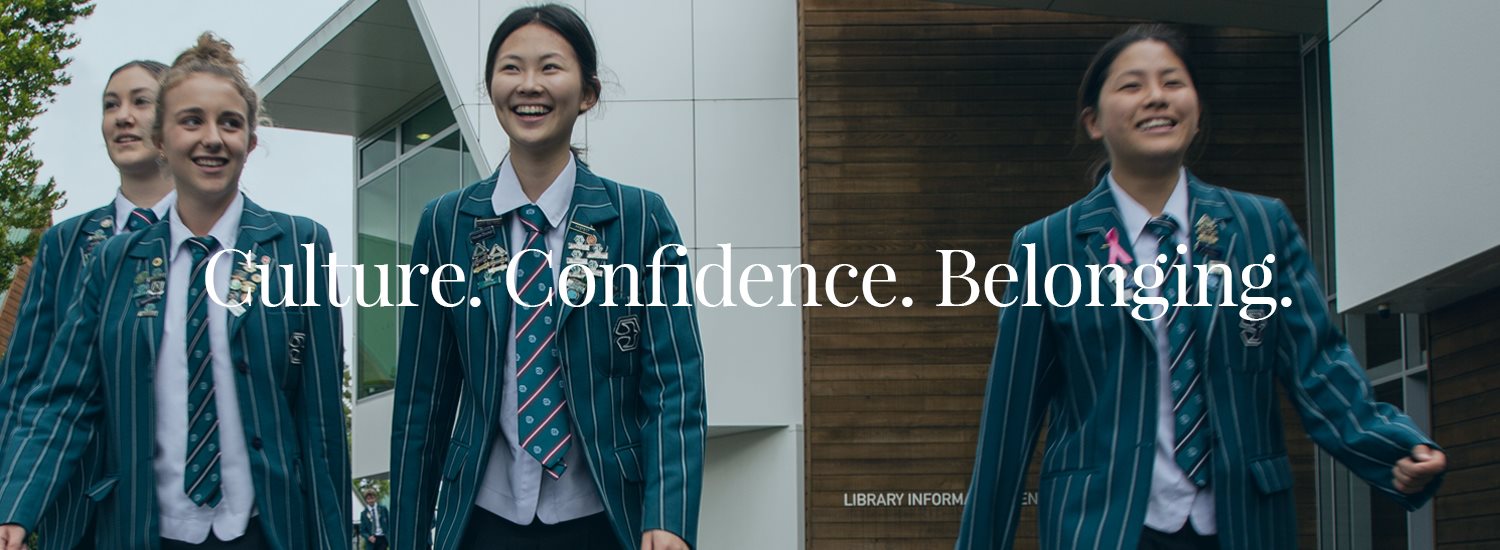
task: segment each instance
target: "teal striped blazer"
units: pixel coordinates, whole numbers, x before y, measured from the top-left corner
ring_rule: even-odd
[[[149,271],[155,260],[169,258],[170,224],[161,223],[102,243],[85,266],[77,295],[68,307],[41,375],[24,389],[17,420],[2,450],[7,462],[0,466],[0,523],[16,523],[32,531],[45,507],[62,497],[59,490],[76,477],[87,440],[92,434],[106,443],[101,477],[85,492],[97,505],[96,545],[109,548],[152,549],[160,547],[153,461],[155,441],[153,378],[162,331],[162,317],[146,315],[132,295],[137,273]],[[342,401],[343,344],[340,311],[329,303],[325,264],[331,248],[327,230],[311,220],[267,211],[246,198],[236,249],[269,259],[274,268],[261,290],[278,299],[290,290],[297,304],[304,304],[312,291],[319,305],[267,307],[256,300],[243,316],[230,316],[228,328],[250,462],[259,521],[273,549],[349,548],[352,493]],[[311,265],[300,244],[312,244]],[[290,276],[278,267],[292,265]]]
[[[1204,345],[1206,389],[1214,432],[1212,470],[1219,543],[1226,550],[1290,549],[1296,547],[1291,471],[1274,384],[1282,385],[1314,441],[1378,490],[1413,510],[1428,500],[1441,482],[1437,479],[1421,493],[1407,496],[1393,489],[1391,468],[1417,444],[1436,445],[1399,410],[1373,400],[1373,389],[1342,335],[1335,329],[1306,246],[1290,213],[1281,201],[1211,186],[1189,175],[1190,225],[1205,216],[1220,223],[1218,247],[1235,278],[1232,297],[1241,306],[1241,269],[1274,253],[1273,283],[1253,296],[1291,297],[1292,303],[1261,323],[1242,322],[1238,307],[1189,307]],[[1090,296],[1086,281],[1082,300],[1075,307],[1010,307],[1001,309],[997,342],[987,390],[973,475],[956,549],[1010,549],[1017,529],[1022,487],[1044,417],[1049,432],[1042,459],[1039,506],[1039,536],[1044,549],[1135,549],[1143,528],[1154,463],[1158,380],[1151,325],[1130,316],[1127,308],[1107,305],[1116,301],[1110,284],[1101,283],[1103,306],[1084,306]],[[1025,244],[1035,244],[1036,274],[1066,263],[1087,274],[1086,264],[1106,264],[1106,233],[1112,229],[1126,236],[1108,186],[1104,182],[1072,206],[1022,228],[1014,237],[1010,260],[1019,272],[1027,272]],[[1041,281],[1023,280],[1009,285],[1006,300],[1023,296]],[[1059,276],[1054,295],[1069,297],[1073,283]]]
[[[117,228],[114,222],[115,207],[112,203],[58,223],[44,233],[23,293],[14,331],[4,358],[0,362],[0,446],[20,415],[15,414],[23,393],[41,374],[54,336],[65,317],[65,309],[76,292],[85,260],[104,237],[112,236]],[[70,549],[76,546],[84,535],[93,517],[93,503],[83,495],[87,487],[96,482],[100,473],[103,449],[100,438],[90,437],[79,466],[79,475],[59,490],[59,496],[40,518],[36,528],[42,548]]]
[[[415,272],[410,287],[420,297],[404,312],[392,419],[391,498],[393,549],[426,548],[435,517],[435,549],[456,549],[466,527],[494,438],[499,436],[501,373],[508,344],[511,301],[504,284],[483,286],[470,275],[475,242],[506,245],[507,225],[500,223],[492,235],[476,232],[476,220],[497,218],[490,201],[497,179],[493,176],[432,201],[423,212],[412,250],[411,265],[459,265],[466,273],[464,282],[439,284],[446,303],[465,302],[451,309],[437,303],[431,291],[432,277]],[[613,528],[624,548],[637,548],[643,531],[662,528],[695,545],[702,481],[706,420],[701,345],[694,307],[666,306],[605,306],[602,285],[591,302],[577,308],[562,306],[559,338],[576,441],[581,443]],[[568,242],[592,232],[605,247],[610,265],[634,265],[640,270],[641,303],[648,303],[653,283],[648,266],[659,246],[682,243],[679,232],[660,195],[597,177],[580,162],[571,207]],[[679,281],[692,294],[685,256],[673,252],[662,257],[662,304],[677,303]],[[468,298],[482,297],[480,307],[468,307]]]

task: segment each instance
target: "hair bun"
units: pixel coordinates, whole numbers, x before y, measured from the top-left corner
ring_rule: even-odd
[[[196,62],[216,66],[230,71],[240,78],[244,78],[240,60],[233,55],[233,47],[229,42],[217,36],[210,31],[206,31],[200,35],[194,45],[179,55],[173,63],[173,67],[177,67],[192,64]]]

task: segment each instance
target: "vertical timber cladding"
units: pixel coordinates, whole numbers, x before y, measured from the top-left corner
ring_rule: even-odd
[[[1074,147],[1073,108],[1078,80],[1093,51],[1132,22],[1081,15],[899,0],[802,0],[799,7],[802,99],[804,259],[822,274],[844,262],[862,269],[881,262],[893,266],[899,282],[877,287],[880,298],[911,296],[913,307],[807,307],[807,509],[809,549],[952,548],[971,469],[983,392],[995,337],[997,309],[983,300],[967,307],[941,307],[941,248],[972,251],[981,274],[991,265],[1006,261],[1013,231],[1082,197],[1092,185],[1083,178],[1090,148]],[[1187,28],[1199,67],[1199,89],[1210,109],[1210,146],[1189,165],[1207,181],[1281,198],[1299,215],[1305,211],[1298,41],[1293,37],[1254,30]],[[1303,546],[1314,547],[1314,496],[1310,444],[1288,408],[1288,441],[1296,473]],[[1036,548],[1036,506],[1023,509],[1020,548]],[[845,300],[860,293],[858,284],[840,278],[837,292]],[[967,288],[956,285],[954,301],[965,300]]]
[[[1500,513],[1500,313],[1500,289],[1433,312],[1429,317],[1431,395],[1433,438],[1446,448],[1450,469],[1438,498],[1434,500],[1437,549],[1493,548],[1500,544],[1500,523],[1494,520]]]

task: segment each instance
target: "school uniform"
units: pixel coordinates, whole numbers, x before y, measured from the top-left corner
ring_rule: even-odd
[[[403,320],[393,414],[391,543],[398,549],[425,545],[435,517],[435,549],[459,548],[477,532],[570,541],[571,546],[636,548],[644,531],[663,528],[690,543],[695,542],[706,430],[701,345],[693,306],[647,306],[652,281],[660,282],[663,304],[677,303],[688,262],[679,252],[664,253],[659,279],[647,267],[659,247],[682,242],[661,196],[595,176],[584,164],[572,162],[534,205],[524,196],[508,160],[489,178],[433,201],[424,210],[413,247],[412,265],[455,264],[465,271],[464,281],[440,283],[443,302],[463,301],[456,307],[442,307],[430,290],[434,275],[417,272],[410,286],[420,295]],[[526,292],[558,293],[552,304],[528,309],[513,302],[505,284],[508,269],[533,271],[515,274],[522,303],[537,304]],[[636,265],[640,280],[603,280],[604,265]],[[524,250],[545,248],[554,254],[543,272],[540,258],[515,258]],[[627,305],[626,292],[642,290],[639,306]],[[615,306],[604,305],[606,285],[616,294]],[[596,291],[585,303],[583,289],[590,280]],[[577,308],[562,303],[562,293],[572,293]]]
[[[359,529],[361,541],[368,550],[385,550],[388,546],[387,533],[389,529],[390,511],[384,504],[378,504],[372,507],[367,507],[361,512]],[[374,537],[374,541],[369,540]]]
[[[58,489],[79,476],[80,457],[91,434],[104,440],[103,473],[85,492],[97,505],[96,545],[113,548],[234,547],[220,544],[261,537],[268,548],[348,548],[350,478],[342,406],[342,339],[339,312],[329,301],[325,264],[330,247],[326,230],[311,220],[267,211],[239,195],[210,232],[217,242],[192,237],[173,212],[169,221],[99,245],[83,272],[77,297],[68,307],[41,375],[22,399],[14,430],[3,446],[10,463],[0,469],[0,521],[34,529],[41,512],[58,497]],[[210,264],[206,258],[226,249],[247,252],[255,264],[233,252]],[[253,268],[258,263],[272,264],[268,278]],[[267,293],[277,306],[268,306],[260,300]],[[312,245],[311,264],[301,244]]]
[[[109,237],[144,228],[162,219],[175,200],[175,191],[170,192],[150,208],[137,209],[119,190],[111,203],[58,223],[44,233],[33,263],[32,273],[23,292],[15,329],[0,368],[0,442],[4,441],[19,417],[14,413],[25,393],[41,374],[56,331],[65,319],[64,310],[76,292],[83,266],[96,247]],[[84,496],[85,489],[99,477],[103,449],[99,440],[93,438],[88,444],[76,480],[59,490],[59,496],[42,516],[37,525],[41,550],[88,547],[94,512],[91,501]]]
[[[1044,417],[1049,418],[1041,473],[1038,534],[1043,548],[1222,548],[1228,550],[1296,547],[1291,471],[1274,384],[1280,382],[1313,440],[1379,491],[1412,510],[1429,500],[1442,481],[1438,477],[1419,493],[1406,495],[1393,488],[1391,469],[1417,445],[1437,446],[1399,410],[1374,400],[1370,383],[1332,321],[1304,242],[1290,213],[1280,201],[1205,184],[1185,171],[1165,211],[1173,220],[1140,220],[1145,210],[1105,180],[1078,203],[1021,229],[1014,237],[1010,263],[1021,273],[1047,273],[1053,266],[1070,265],[1083,275],[1080,301],[1071,307],[1048,306],[1036,279],[1009,284],[1006,300],[1021,299],[1000,311],[999,334],[985,401],[974,471],[956,549],[1011,548],[1017,529],[1021,491]],[[1114,282],[1099,281],[1099,306],[1086,306],[1093,296],[1087,265],[1120,264],[1127,275],[1168,247],[1134,245],[1159,235],[1184,246],[1183,264],[1224,265],[1230,275],[1215,270],[1201,277],[1190,270],[1185,282],[1192,303],[1201,284],[1213,305],[1176,307],[1154,322],[1132,318],[1134,289],[1152,286],[1127,283],[1127,307],[1116,307]],[[1291,304],[1275,309],[1243,302],[1242,270],[1274,253],[1272,284],[1250,295],[1291,298]],[[1055,277],[1053,296],[1068,297],[1075,289],[1068,277]],[[1180,287],[1169,283],[1147,294],[1174,298]],[[1022,306],[1033,292],[1041,306]],[[1228,291],[1236,306],[1219,306]],[[1027,245],[1034,246],[1034,265],[1028,265]],[[1242,305],[1257,320],[1241,318]]]

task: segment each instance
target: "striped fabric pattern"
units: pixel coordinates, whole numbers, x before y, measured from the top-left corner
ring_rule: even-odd
[[[575,445],[582,445],[587,464],[597,484],[610,521],[623,548],[637,549],[642,531],[662,528],[695,545],[702,483],[706,421],[702,353],[694,307],[605,305],[602,291],[583,307],[560,306],[558,336]],[[404,312],[393,410],[391,458],[391,543],[394,548],[424,547],[435,527],[434,549],[456,549],[467,525],[498,428],[504,352],[508,353],[511,303],[504,284],[484,286],[470,271],[462,282],[440,284],[445,302],[481,297],[480,307],[444,307],[426,291]],[[600,178],[579,164],[566,242],[590,230],[608,253],[608,264],[637,266],[639,281],[615,281],[618,291],[644,290],[642,302],[648,302],[653,284],[660,283],[663,304],[692,294],[685,255],[664,253],[659,277],[651,274],[652,254],[664,244],[681,244],[681,236],[660,195]],[[424,210],[413,247],[411,264],[470,266],[476,220],[496,218],[490,201],[496,181],[494,176],[436,199]],[[412,279],[413,288],[430,288],[432,277],[416,272]],[[506,231],[498,231],[489,242],[505,245]]]
[[[1202,387],[1202,371],[1197,363],[1198,355],[1193,351],[1197,333],[1193,326],[1191,307],[1179,307],[1177,289],[1180,277],[1188,279],[1184,286],[1184,295],[1192,299],[1196,282],[1185,262],[1186,256],[1180,253],[1173,237],[1179,226],[1178,221],[1165,214],[1149,221],[1146,226],[1158,239],[1158,254],[1166,259],[1167,273],[1162,289],[1167,302],[1167,310],[1162,323],[1166,325],[1171,359],[1168,364],[1170,376],[1170,394],[1173,401],[1172,414],[1177,432],[1173,452],[1179,466],[1188,478],[1201,488],[1207,484],[1209,471],[1206,466],[1212,454],[1211,429],[1208,425],[1208,412]],[[1172,268],[1180,266],[1188,268],[1180,271]]]
[[[1234,299],[1240,304],[1240,269],[1274,253],[1273,284],[1252,296],[1290,297],[1292,301],[1246,336],[1237,307],[1198,307],[1193,322],[1203,341],[1203,381],[1213,435],[1210,465],[1221,548],[1228,550],[1296,548],[1291,472],[1274,384],[1284,387],[1312,439],[1379,491],[1412,510],[1430,500],[1441,478],[1414,496],[1399,493],[1392,487],[1391,468],[1416,445],[1434,443],[1395,408],[1375,401],[1368,379],[1330,317],[1303,239],[1285,206],[1276,200],[1208,185],[1189,175],[1190,218],[1204,216],[1224,222],[1217,236],[1234,279]],[[1044,549],[1135,549],[1143,527],[1155,453],[1157,374],[1152,328],[1119,306],[1053,308],[1044,306],[1002,308],[968,499],[956,549],[1011,549],[1017,532],[1023,485],[1044,418],[1049,431],[1042,458],[1039,505],[1039,537]],[[1101,182],[1088,196],[1068,208],[1022,228],[1015,236],[1009,262],[1020,272],[1046,273],[1050,267],[1068,263],[1086,275],[1088,264],[1103,265],[1107,231],[1125,234],[1107,184]],[[1040,281],[1026,279],[1008,286],[1006,301],[1039,290]],[[1073,283],[1060,276],[1053,294],[1069,297]],[[1100,303],[1114,303],[1112,285],[1100,284]],[[1028,248],[1034,248],[1034,265],[1028,264]]]
[[[79,284],[85,259],[96,245],[89,237],[97,232],[113,234],[111,221],[116,211],[112,202],[101,207],[58,223],[44,233],[24,292],[13,299],[22,300],[15,330],[4,358],[0,360],[0,449],[20,417],[17,413],[23,394],[42,374],[54,336],[66,318],[66,309]],[[88,434],[79,434],[88,442],[79,465],[79,473],[57,491],[59,495],[41,515],[35,529],[43,538],[44,545],[67,549],[78,544],[93,519],[94,503],[84,494],[102,475],[104,449],[101,439]]]
[[[69,497],[60,490],[77,477],[90,434],[105,441],[102,476],[83,493],[98,504],[97,544],[103,548],[156,549],[159,545],[154,467],[154,396],[151,376],[162,333],[161,318],[144,314],[131,295],[135,275],[151,267],[153,259],[169,257],[170,225],[158,224],[100,244],[84,271],[77,296],[66,309],[42,375],[25,389],[16,426],[0,451],[8,459],[0,468],[0,523],[17,523],[31,531],[49,503]],[[276,299],[290,292],[297,305],[268,307],[257,301],[241,316],[230,316],[228,330],[239,399],[248,448],[259,521],[272,549],[349,549],[351,480],[341,401],[343,344],[340,313],[326,299],[329,286],[323,265],[331,248],[327,230],[309,219],[266,211],[246,198],[236,250],[248,251],[274,265],[291,265],[290,273],[274,268],[262,289]],[[312,244],[310,256],[299,245]],[[306,304],[310,292],[318,304]]]
[[[191,237],[186,240],[193,260],[190,277],[189,304],[186,317],[192,331],[186,341],[188,364],[191,368],[187,389],[188,421],[184,483],[184,491],[195,504],[215,507],[221,500],[219,467],[220,459],[216,391],[212,370],[212,353],[209,337],[207,277],[208,258],[220,245],[214,236]]]
[[[564,382],[556,338],[557,332],[554,317],[559,300],[548,300],[549,290],[557,281],[548,262],[542,254],[530,253],[518,257],[514,267],[518,281],[526,281],[518,286],[520,300],[514,303],[512,317],[520,322],[511,352],[517,356],[518,426],[519,446],[542,465],[547,474],[557,479],[565,472],[567,466],[562,459],[569,449],[572,438],[567,402],[562,386]],[[542,237],[548,226],[545,215],[534,205],[526,205],[516,212],[525,228],[527,240],[521,250],[547,251],[546,241]]]

